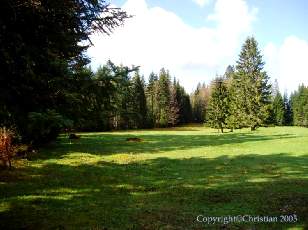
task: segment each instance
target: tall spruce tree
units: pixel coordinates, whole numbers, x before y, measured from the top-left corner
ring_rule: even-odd
[[[226,70],[224,75],[225,81],[227,87],[228,95],[228,115],[226,119],[227,127],[230,128],[230,129],[232,133],[234,129],[239,127],[238,117],[236,117],[237,111],[237,104],[238,96],[236,93],[236,87],[234,78],[234,74],[235,72],[234,67],[229,65]]]
[[[148,83],[146,87],[146,91],[147,107],[148,112],[147,115],[147,126],[152,127],[155,125],[155,109],[157,104],[155,94],[155,87],[157,86],[157,82],[158,78],[156,74],[153,71],[151,74],[150,72]]]
[[[105,1],[81,0],[83,1],[65,0],[42,1],[24,0],[5,0],[1,2],[0,13],[0,95],[0,121],[7,125],[13,125],[18,129],[22,137],[26,138],[26,132],[30,113],[40,113],[44,118],[44,113],[50,110],[59,111],[58,104],[70,100],[72,93],[67,87],[68,82],[72,83],[80,71],[89,61],[85,53],[90,44],[90,35],[94,32],[100,32],[109,34],[113,29],[122,24],[128,15],[120,9],[112,7]],[[47,125],[54,125],[51,120]],[[48,132],[46,126],[44,132]]]
[[[227,119],[229,111],[228,105],[229,107],[228,94],[228,89],[226,83],[225,78],[221,77],[216,77],[214,81],[212,83],[211,94],[210,98],[209,105],[208,121],[211,126],[211,127],[220,129],[222,133],[227,123]]]
[[[180,113],[180,107],[178,101],[178,97],[176,87],[176,83],[174,79],[174,82],[171,88],[170,89],[170,96],[169,109],[168,124],[172,126],[174,126],[178,124],[179,123]]]
[[[234,103],[235,107],[232,115],[237,118],[238,126],[247,126],[254,130],[259,126],[262,125],[267,118],[270,103],[271,87],[268,82],[269,78],[265,71],[263,71],[264,63],[258,47],[257,41],[252,37],[248,37],[244,43],[236,66],[236,71],[233,78],[233,85],[234,95],[236,95],[236,102]]]
[[[308,87],[303,85],[300,85],[297,91],[294,92],[291,96],[291,101],[293,116],[293,123],[294,125],[308,127]]]
[[[133,127],[136,128],[142,128],[146,127],[147,109],[146,99],[144,87],[144,80],[140,78],[139,71],[137,71],[134,76],[132,80],[132,91],[133,111],[134,115],[133,116],[134,123]]]
[[[275,120],[275,124],[281,126],[285,124],[284,117],[285,119],[285,108],[283,99],[280,92],[278,91],[275,96],[273,103],[273,111]]]
[[[289,98],[286,92],[285,92],[283,97],[284,107],[285,112],[284,115],[284,125],[291,126],[293,122],[292,121],[292,112],[291,103]]]
[[[177,100],[179,104],[179,123],[183,124],[187,123],[191,121],[192,111],[189,95],[186,93],[184,87],[181,86],[178,80],[175,87],[176,89]]]
[[[160,71],[156,89],[156,93],[157,97],[156,98],[158,106],[157,123],[158,123],[160,127],[166,127],[168,124],[169,117],[169,112],[170,92],[170,77],[169,72],[162,68]]]

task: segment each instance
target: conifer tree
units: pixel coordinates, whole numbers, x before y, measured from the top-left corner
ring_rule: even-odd
[[[275,124],[281,126],[286,122],[284,122],[285,112],[285,108],[283,99],[279,91],[275,93],[277,94],[276,95],[273,102],[273,111],[275,120]]]
[[[265,71],[263,71],[264,63],[258,47],[257,41],[252,37],[248,37],[243,46],[237,62],[236,69],[233,80],[233,89],[236,96],[235,109],[231,112],[234,112],[233,116],[237,118],[237,122],[239,126],[247,126],[254,130],[265,122],[268,116],[270,101],[271,87],[268,82],[269,78]]]
[[[135,124],[134,125],[135,128],[143,128],[146,126],[147,110],[146,100],[144,88],[144,80],[140,78],[139,72],[135,72],[135,74],[132,80],[132,91],[133,109],[134,115],[133,119]]]
[[[147,116],[147,124],[149,127],[153,127],[155,123],[155,108],[157,104],[155,100],[155,88],[157,84],[157,76],[153,71],[151,74],[150,72],[148,83],[146,89],[147,108],[148,111]]]
[[[227,119],[229,110],[228,91],[226,84],[225,78],[221,77],[216,77],[214,81],[212,83],[211,94],[209,104],[209,123],[211,127],[220,129],[222,133],[227,123]]]
[[[160,70],[159,77],[155,94],[156,94],[157,106],[158,107],[157,122],[161,127],[166,127],[168,124],[169,117],[169,112],[170,92],[170,77],[169,72],[163,68]]]
[[[297,91],[293,93],[291,97],[291,101],[293,116],[293,123],[294,125],[308,127],[308,87],[304,86],[305,85],[300,85]]]
[[[199,83],[198,84],[196,89],[191,96],[192,110],[193,121],[196,122],[201,123],[206,121],[206,114],[209,100],[210,94],[210,89],[207,85]]]
[[[170,96],[169,109],[168,124],[171,124],[169,125],[174,126],[178,124],[179,122],[180,113],[180,109],[178,101],[178,97],[176,87],[176,82],[174,82],[170,90]]]
[[[288,97],[287,93],[284,93],[283,99],[284,105],[284,111],[285,109],[284,118],[284,125],[288,125],[286,126],[292,125],[292,112],[290,99]]]

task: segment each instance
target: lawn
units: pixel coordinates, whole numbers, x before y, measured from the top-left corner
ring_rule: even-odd
[[[195,126],[170,129],[92,133],[80,133],[81,139],[69,141],[66,135],[62,135],[57,142],[32,154],[27,159],[20,159],[13,162],[13,169],[9,171],[0,171],[0,229],[221,229],[308,229],[308,128],[282,127],[260,128],[254,132],[244,129],[222,134],[213,129]],[[205,217],[235,216],[242,215],[278,217],[277,222],[267,223],[239,222],[210,224],[196,221],[198,215]],[[280,223],[280,215],[287,216],[286,220],[293,221],[295,214],[298,220],[294,223]],[[129,142],[125,140],[130,137],[142,138],[142,142]]]

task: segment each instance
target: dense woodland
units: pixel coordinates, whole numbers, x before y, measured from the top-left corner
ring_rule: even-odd
[[[112,37],[112,31],[132,16],[118,8],[112,8],[106,1],[86,0],[56,0],[50,1],[28,0],[4,0],[0,9],[0,125],[12,129],[20,136],[20,141],[35,144],[41,144],[54,140],[61,131],[69,130],[82,131],[102,131],[114,129],[130,129],[174,126],[193,122],[202,123],[223,131],[226,127],[231,130],[244,127],[250,127],[252,131],[261,126],[276,125],[287,125],[308,126],[308,87],[301,85],[298,90],[290,95],[280,93],[277,81],[270,83],[270,78],[263,69],[264,63],[256,40],[249,36],[244,43],[236,65],[228,66],[223,76],[216,76],[209,85],[199,83],[195,91],[189,95],[169,71],[163,68],[157,73],[152,73],[148,76],[142,76],[138,67],[118,66],[110,61],[96,70],[89,68],[90,61],[86,54],[87,48],[92,45],[90,35],[96,32]]]

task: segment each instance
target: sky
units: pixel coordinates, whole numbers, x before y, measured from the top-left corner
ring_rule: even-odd
[[[140,66],[140,71],[146,80],[152,71],[156,73],[163,67],[169,70],[171,76],[176,77],[189,93],[193,91],[199,82],[209,83],[217,75],[223,75],[228,65],[235,65],[243,43],[248,36],[254,36],[258,42],[265,65],[264,69],[272,80],[277,79],[282,93],[286,91],[290,93],[297,89],[299,84],[308,85],[308,32],[306,24],[308,20],[308,1],[304,0],[178,0],[113,0],[109,2],[114,6],[120,7],[133,16],[109,36],[102,34],[94,34],[91,38],[94,45],[88,49],[88,54],[92,61],[91,65],[94,69],[110,60],[117,64]]]

